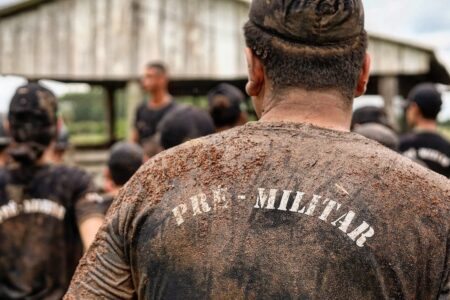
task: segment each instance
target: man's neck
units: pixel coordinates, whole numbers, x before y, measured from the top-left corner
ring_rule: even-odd
[[[152,96],[152,98],[150,99],[148,104],[150,108],[160,108],[164,107],[170,103],[171,102],[171,98],[167,91],[163,90],[161,91],[155,92]]]
[[[7,163],[7,157],[5,153],[3,152],[1,153],[0,154],[0,168],[5,167]]]
[[[340,93],[332,91],[314,92],[298,89],[294,89],[278,95],[271,99],[266,99],[266,103],[265,107],[268,107],[262,115],[261,122],[281,122],[304,123],[323,128],[340,131],[350,131],[350,127],[352,115],[352,108],[351,103],[344,99]]]
[[[424,119],[417,123],[416,127],[415,125],[415,130],[417,131],[421,131],[436,132],[437,130],[437,122],[433,120],[430,120]]]

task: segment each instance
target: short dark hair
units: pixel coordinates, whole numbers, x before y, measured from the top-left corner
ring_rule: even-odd
[[[161,62],[149,62],[146,66],[147,69],[157,69],[160,73],[165,74],[169,73],[168,72],[168,70],[165,64]]]
[[[127,143],[118,143],[112,147],[110,157],[108,161],[108,168],[112,179],[114,183],[118,186],[123,186],[135,173],[140,167],[143,163],[143,151],[141,147],[135,144]]]
[[[262,62],[266,70],[267,75],[276,89],[280,89],[292,87],[300,87],[309,90],[337,89],[342,95],[350,100],[354,99],[354,93],[362,68],[367,47],[367,34],[365,31],[353,41],[340,45],[316,46],[304,45],[274,36],[260,29],[251,22],[248,22],[244,27],[244,31],[247,47],[251,48],[255,54]]]
[[[208,113],[195,107],[187,106],[180,106],[175,109],[165,116],[158,126],[158,132],[160,135],[160,145],[165,149],[169,149],[179,145],[189,140],[209,135],[215,132],[214,122]]]
[[[209,111],[212,118],[216,127],[233,126],[238,122],[240,118],[242,113],[241,109],[241,105],[245,100],[245,96],[240,90],[233,86],[228,84],[221,84],[211,90],[208,94]]]
[[[442,101],[442,96],[434,84],[430,83],[423,83],[414,87],[409,94],[408,98],[410,102],[416,103],[423,117],[430,120],[436,120],[441,110],[443,102]]]

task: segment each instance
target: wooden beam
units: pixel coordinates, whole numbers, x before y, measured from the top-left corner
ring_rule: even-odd
[[[397,76],[384,76],[379,78],[378,83],[378,90],[379,94],[383,97],[385,104],[385,109],[388,116],[390,122],[396,130],[398,127],[398,120],[396,119],[394,107],[394,100],[399,94],[399,82]]]
[[[14,15],[23,12],[34,9],[36,7],[47,2],[55,1],[53,0],[29,0],[27,1],[23,1],[16,4],[7,6],[4,8],[0,9],[0,18],[2,18]]]
[[[111,86],[106,86],[105,89],[106,93],[105,102],[107,115],[108,129],[108,141],[110,145],[114,144],[117,140],[116,131],[116,109],[115,102],[116,104],[115,98],[116,88]]]
[[[134,121],[137,108],[144,98],[144,95],[138,80],[135,80],[128,82],[125,92],[125,100],[127,103],[126,107],[127,107],[127,136],[130,140],[131,134],[134,128]]]

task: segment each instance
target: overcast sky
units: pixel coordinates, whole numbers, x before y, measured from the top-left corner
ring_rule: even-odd
[[[371,31],[418,42],[436,49],[439,58],[443,62],[450,68],[450,0],[364,0],[366,15],[366,28]],[[0,6],[17,2],[21,0],[0,0]],[[12,93],[2,88],[0,91],[0,100],[7,93]],[[0,101],[0,110],[7,106],[4,101]],[[449,118],[450,116],[450,104],[448,104],[449,108]]]

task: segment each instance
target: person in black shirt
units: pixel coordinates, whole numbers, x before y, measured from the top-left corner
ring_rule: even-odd
[[[57,100],[51,91],[37,84],[29,84],[19,88],[11,102],[8,118],[12,142],[9,151],[13,161],[5,168],[0,171],[0,299],[61,299],[66,290],[83,251],[83,245],[86,250],[90,246],[83,243],[88,236],[93,236],[102,224],[97,222],[95,217],[101,212],[90,176],[80,170],[60,165],[51,165],[48,160],[51,143],[55,140],[58,131],[57,120]]]
[[[383,108],[372,106],[365,106],[354,111],[353,114],[351,127],[352,131],[372,140],[374,140],[394,151],[398,151],[399,141],[399,137],[393,129],[392,125],[389,123],[387,115]]]
[[[109,199],[114,199],[118,194],[120,190],[136,172],[144,162],[144,151],[140,146],[132,143],[121,142],[114,145],[111,149],[110,158],[109,156],[105,178],[105,191]]]
[[[437,132],[437,117],[441,109],[442,103],[441,95],[432,84],[421,84],[414,88],[411,92],[408,98],[410,102],[406,111],[406,116],[408,125],[415,129],[414,131],[402,137],[400,143],[400,151],[406,156],[422,163],[432,170],[449,178],[450,178],[450,143]]]
[[[142,79],[142,85],[145,91],[151,95],[150,99],[139,106],[136,113],[134,126],[135,126],[132,138],[133,141],[142,145],[154,136],[158,125],[165,115],[177,106],[176,105],[168,91],[168,84],[169,80],[168,76],[168,72],[165,66],[159,63],[151,63],[146,66],[144,75]]]

